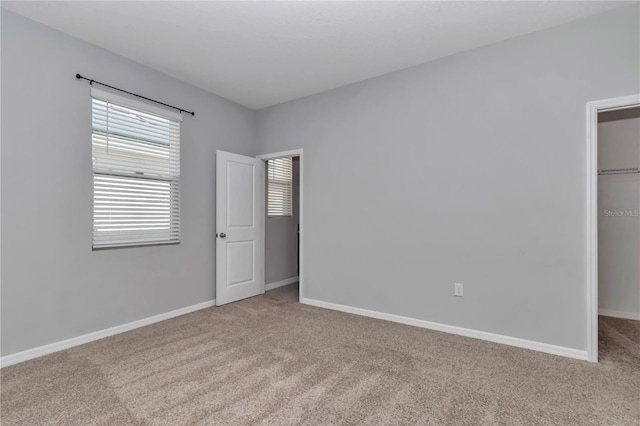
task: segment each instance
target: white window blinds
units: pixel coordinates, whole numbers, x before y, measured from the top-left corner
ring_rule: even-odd
[[[267,190],[268,208],[268,216],[292,216],[292,158],[290,157],[267,160],[267,176],[268,186]]]
[[[93,248],[101,248],[155,244],[178,243],[180,239],[180,199],[179,195],[180,161],[179,147],[180,143],[180,115],[98,89],[92,88],[92,146],[93,168]]]

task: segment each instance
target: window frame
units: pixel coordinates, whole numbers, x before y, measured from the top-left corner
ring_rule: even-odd
[[[269,218],[289,218],[293,217],[293,157],[278,157],[280,158],[269,159],[267,160],[266,171],[267,176],[266,181],[267,186],[266,190],[267,216]],[[281,208],[282,213],[273,214],[270,212],[271,198],[272,190],[271,192],[272,185],[285,188],[281,190],[283,194],[282,199],[286,198],[286,193],[288,190],[288,209]],[[270,165],[282,159],[288,159],[290,168],[288,180],[271,178],[270,175]]]
[[[92,250],[97,250],[158,245],[180,244],[180,167],[181,114],[161,108],[104,90],[92,87],[90,95],[91,105],[92,200]],[[128,159],[132,164],[117,170],[97,166],[96,155],[96,135],[100,134],[93,125],[96,119],[94,100],[105,103],[104,118],[110,114],[109,104],[150,116],[161,121],[167,120],[167,145],[168,165],[166,174],[159,173],[142,172],[148,159],[141,158],[137,161]],[[110,185],[128,185],[139,186],[141,199],[150,192],[156,191],[162,198],[164,190],[152,187],[156,184],[168,183],[167,200],[168,207],[166,235],[164,230],[148,229],[149,233],[140,228],[134,232],[126,230],[113,233],[114,239],[104,238],[97,238],[98,229],[106,224],[112,225],[116,222],[107,222],[104,218],[100,219],[102,224],[97,225],[97,193],[106,190],[99,184],[100,180],[108,182],[101,184],[106,186]],[[146,221],[140,220],[141,227],[163,226],[165,220],[148,214]],[[130,144],[134,142],[135,136],[124,133],[128,130],[136,134],[136,128],[127,129],[125,124],[120,140]],[[142,206],[139,211],[124,217],[129,220],[124,220],[130,226],[136,215],[143,215],[146,211]],[[102,133],[106,136],[113,134],[108,130]],[[141,143],[152,143],[141,138]],[[151,167],[157,167],[156,163],[151,163]],[[108,158],[108,154],[103,154],[104,158]],[[131,236],[127,241],[125,236]],[[124,171],[127,167],[131,170]]]

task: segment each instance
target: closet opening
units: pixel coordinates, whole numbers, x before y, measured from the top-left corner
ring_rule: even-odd
[[[640,343],[637,336],[640,326],[640,107],[636,107],[598,112],[598,308],[598,351],[601,362],[626,359],[640,359]]]
[[[624,97],[587,103],[587,344],[587,357],[589,361],[610,363],[629,362],[637,363],[640,357],[640,257],[640,95]]]

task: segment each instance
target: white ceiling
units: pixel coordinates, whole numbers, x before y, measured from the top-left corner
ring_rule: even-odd
[[[97,45],[253,109],[258,109],[426,62],[434,59],[599,13],[625,5],[620,2],[293,2],[71,2],[3,2],[2,7]]]

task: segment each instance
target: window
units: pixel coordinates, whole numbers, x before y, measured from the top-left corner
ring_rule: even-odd
[[[267,161],[267,179],[268,185],[267,189],[268,209],[268,217],[281,216],[292,216],[292,157],[286,157]]]
[[[179,151],[181,115],[97,89],[92,88],[93,221],[93,249],[100,248],[173,243],[179,243],[180,220],[179,185],[180,170]]]

